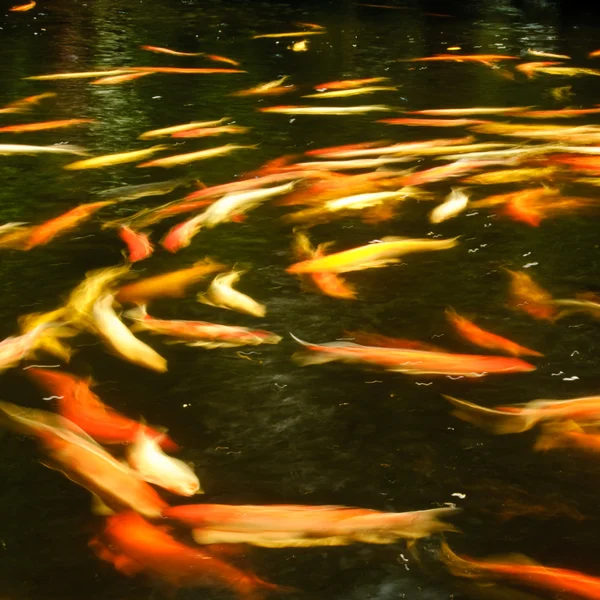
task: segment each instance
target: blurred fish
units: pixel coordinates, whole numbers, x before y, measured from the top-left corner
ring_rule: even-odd
[[[184,248],[189,246],[193,238],[201,229],[204,224],[205,216],[204,212],[178,224],[171,228],[160,242],[161,246],[171,253],[175,253]]]
[[[298,86],[291,85],[287,86],[283,86],[283,83],[289,79],[289,76],[284,76],[280,78],[266,83],[260,84],[251,88],[231,93],[232,96],[268,95],[278,95],[290,92],[296,90]]]
[[[537,437],[533,450],[544,451],[560,448],[572,448],[589,452],[596,453],[600,451],[600,434],[596,432],[592,433],[587,432],[574,421],[561,421],[557,422],[550,422],[543,425],[541,433]]]
[[[8,144],[0,144],[0,155],[23,154],[29,155],[42,154],[68,154],[83,155],[88,154],[86,150],[78,146],[66,144],[61,145],[39,146],[28,145]]]
[[[303,351],[295,353],[293,357],[298,364],[304,366],[338,361],[353,364],[357,363],[381,368],[388,371],[403,373],[410,375],[449,375],[478,378],[489,374],[534,371],[536,367],[519,359],[496,356],[468,355],[410,349],[366,346],[348,342],[334,342],[322,344],[312,344],[301,340],[290,334],[299,343],[304,347]]]
[[[26,334],[42,325],[47,325],[47,328],[40,333],[35,342],[35,351],[40,350],[56,357],[66,363],[69,363],[73,350],[62,340],[65,338],[74,337],[78,332],[74,329],[64,324],[64,322],[67,318],[67,314],[63,307],[55,310],[44,313],[32,313],[18,317],[19,326],[22,334]]]
[[[28,250],[40,245],[44,245],[48,243],[58,236],[73,229],[88,219],[97,211],[106,206],[113,204],[115,201],[109,200],[79,205],[57,217],[39,225],[32,227],[30,234],[25,245],[25,249]]]
[[[353,287],[335,273],[323,272],[310,273],[310,277],[314,285],[324,294],[331,297],[341,299],[356,299],[356,292]],[[306,260],[323,257],[326,244],[321,244],[314,250],[307,235],[302,232],[296,232],[294,239],[294,252],[297,260]]]
[[[172,297],[179,298],[185,295],[187,287],[201,280],[210,274],[224,269],[226,267],[207,258],[198,261],[190,267],[147,278],[121,287],[115,299],[120,302],[128,302],[143,303],[159,297]]]
[[[594,69],[584,68],[545,66],[547,67],[540,67],[535,70],[536,73],[540,73],[552,75],[565,76],[571,76],[591,75],[598,76],[600,75],[600,71]]]
[[[442,54],[438,54],[430,57],[407,59],[396,59],[400,62],[434,62],[438,61],[461,62],[469,62],[480,63],[491,67],[494,63],[509,60],[519,60],[520,57],[507,55],[496,55],[492,54],[488,55],[482,54],[468,55]]]
[[[528,62],[519,64],[515,66],[515,69],[525,74],[529,78],[535,77],[538,70],[556,65],[560,65],[564,63],[556,61],[535,61],[533,62]]]
[[[70,163],[64,166],[65,169],[72,170],[91,169],[133,162],[144,159],[159,151],[165,150],[169,146],[158,145],[146,149],[121,153],[99,156]]]
[[[327,29],[323,26],[318,24],[303,22],[297,22],[293,24],[299,27],[308,27],[309,29],[316,30],[323,30]]]
[[[397,91],[399,86],[367,86],[365,87],[354,88],[343,90],[337,90],[321,92],[316,94],[312,94],[301,96],[304,98],[333,98],[369,94],[379,91]]]
[[[230,58],[218,55],[210,54],[206,54],[205,57],[210,60],[217,62],[221,62],[233,65],[234,66],[240,66],[240,63]]]
[[[466,184],[491,185],[503,183],[512,183],[545,179],[550,179],[557,175],[558,171],[556,167],[551,166],[543,168],[538,167],[532,168],[507,169],[470,176],[462,180]]]
[[[271,38],[277,38],[300,37],[325,34],[327,32],[324,30],[314,30],[309,31],[290,32],[280,33],[266,34],[256,35],[252,36],[252,39]]]
[[[445,310],[447,319],[461,337],[475,345],[484,348],[503,352],[515,356],[543,356],[543,354],[520,345],[505,338],[482,329],[464,317],[460,316],[454,309],[449,308]]]
[[[289,115],[348,115],[363,114],[371,112],[387,112],[392,110],[390,107],[382,105],[367,105],[365,106],[346,106],[328,107],[306,106],[278,106],[261,108],[257,109],[261,112],[286,114]]]
[[[130,70],[135,71],[144,71],[156,73],[187,74],[218,74],[241,73],[245,73],[246,71],[234,69],[216,68],[199,68],[169,67],[147,66],[141,67],[131,67]]]
[[[553,98],[558,101],[566,101],[573,96],[572,86],[560,86],[562,87],[551,88],[550,92]]]
[[[484,560],[477,560],[466,557],[461,557],[453,553],[445,542],[442,542],[440,557],[453,575],[461,577],[500,580],[505,583],[512,583],[545,590],[555,595],[560,594],[565,594],[570,597],[589,600],[597,600],[600,596],[600,579],[580,572],[537,564],[526,557],[520,555]]]
[[[309,40],[301,40],[303,41],[296,42],[287,48],[290,49],[295,52],[303,52],[308,50],[308,48]]]
[[[599,318],[600,316],[600,298],[596,295],[592,293],[584,293],[580,294],[577,294],[575,299],[558,299],[553,301],[553,304],[561,308],[557,318],[561,318],[565,316],[580,312],[589,313],[592,317]]]
[[[556,54],[543,51],[535,50],[530,48],[527,50],[527,54],[538,57],[553,58],[560,59],[569,60],[572,58],[567,55]]]
[[[32,1],[26,4],[18,5],[12,6],[14,7],[9,8],[9,11],[14,12],[23,12],[28,11],[32,9],[36,6],[36,4],[35,0],[32,0]]]
[[[122,69],[116,69],[100,71],[81,72],[65,73],[61,73],[44,75],[25,77],[26,80],[36,80],[40,81],[49,80],[74,79],[83,78],[95,78],[113,76],[125,74],[130,72],[134,69],[127,68]]]
[[[178,187],[183,186],[187,183],[186,179],[177,179],[138,185],[126,186],[105,190],[96,194],[97,197],[103,200],[122,201],[134,200],[148,196],[164,195],[169,193]]]
[[[347,160],[314,161],[301,163],[288,167],[291,169],[300,166],[308,170],[336,171],[361,169],[377,169],[389,164],[408,163],[412,158],[402,157],[391,157],[383,156],[379,158],[367,158]],[[281,168],[285,170],[286,166]]]
[[[200,52],[195,53],[183,52],[176,51],[167,48],[145,45],[141,45],[140,47],[141,49],[157,53],[161,53],[176,56],[185,56],[189,57],[196,56],[200,56],[204,54]]]
[[[525,111],[519,114],[519,117],[532,118],[572,118],[592,114],[596,114],[600,113],[600,108],[589,108],[587,109],[570,109],[548,110],[540,110],[532,111],[534,110]]]
[[[31,107],[37,104],[42,100],[53,97],[56,97],[57,94],[53,92],[46,92],[18,100],[9,104],[3,108],[0,109],[0,114],[9,113],[24,112],[31,109]]]
[[[558,311],[553,302],[552,296],[533,281],[531,277],[523,271],[512,271],[503,267],[503,270],[511,277],[509,292],[510,297],[509,302],[509,306],[515,310],[519,310],[527,313],[534,318],[544,320],[554,321],[557,315]]]
[[[271,505],[237,505],[203,504],[170,507],[165,510],[164,516],[178,521],[192,528],[195,541],[200,544],[227,543],[244,543],[270,548],[328,546],[341,546],[356,543],[387,544],[394,543],[400,539],[415,540],[445,531],[456,531],[455,527],[441,519],[459,512],[454,508],[441,508],[401,513],[385,512],[375,510],[337,506]]]
[[[95,302],[92,311],[93,321],[101,338],[106,342],[107,346],[116,352],[116,354],[135,364],[161,373],[167,371],[166,360],[150,347],[137,338],[133,334],[122,322],[112,308],[114,297],[111,293],[106,293]]]
[[[199,293],[196,300],[205,304],[239,312],[262,318],[266,313],[266,307],[248,296],[232,288],[232,286],[239,281],[240,277],[246,271],[232,271],[227,273],[223,273],[216,276],[211,283],[206,293]]]
[[[360,331],[350,331],[345,334],[352,338],[355,343],[365,346],[374,346],[390,348],[412,349],[436,352],[444,352],[443,348],[424,342],[391,337],[375,333]]]
[[[228,117],[224,117],[217,120],[185,123],[185,124],[172,126],[155,130],[148,131],[141,134],[138,139],[146,140],[147,139],[154,139],[154,138],[171,136],[176,133],[193,129],[219,126],[231,119]]]
[[[389,77],[371,77],[373,78],[354,79],[334,81],[319,84],[314,86],[314,89],[321,90],[341,90],[354,88],[383,82],[389,80]]]
[[[451,193],[448,195],[443,203],[439,205],[430,212],[429,217],[430,222],[436,224],[444,221],[456,216],[468,208],[469,198],[461,188],[452,188]]]
[[[434,167],[421,171],[414,172],[407,175],[403,180],[403,184],[407,186],[416,186],[428,183],[440,181],[459,176],[467,172],[479,169],[490,164],[488,161],[478,161],[465,159],[461,159],[449,164],[438,167]]]
[[[110,85],[119,84],[145,77],[154,73],[147,71],[142,71],[140,72],[131,72],[119,75],[110,76],[101,78],[91,82],[92,85]]]
[[[134,439],[127,449],[127,462],[143,480],[163,488],[175,494],[186,496],[204,493],[202,489],[198,478],[191,467],[186,463],[165,454],[161,449],[161,438],[147,433],[143,427],[139,427]]]
[[[124,313],[125,316],[135,321],[131,329],[133,331],[146,330],[152,333],[168,336],[194,347],[203,347],[208,349],[219,348],[228,348],[249,345],[253,346],[263,344],[277,344],[282,338],[272,332],[211,323],[200,321],[170,320],[157,319],[148,315],[145,305],[141,305]]]
[[[473,119],[460,118],[452,119],[430,119],[408,118],[390,118],[376,121],[378,122],[393,125],[420,126],[445,127],[458,127],[484,123],[484,121]]]
[[[407,114],[414,114],[436,116],[453,116],[476,115],[508,114],[519,113],[532,107],[483,107],[461,108],[433,109],[406,111]]]
[[[591,52],[587,55],[591,58],[594,58],[600,56],[600,50],[596,50]]]
[[[256,149],[257,145],[248,145],[229,144],[222,146],[184,154],[176,155],[158,159],[151,161],[138,164],[137,168],[150,167],[161,167],[168,168],[179,165],[186,164],[195,161],[208,159],[226,155],[241,149]]]
[[[15,125],[0,127],[0,133],[18,133],[39,131],[58,128],[68,127],[80,124],[89,123],[96,123],[97,121],[93,119],[67,119],[65,120],[58,120],[27,124]]]
[[[189,129],[172,134],[171,137],[176,138],[196,138],[201,137],[216,136],[224,134],[245,134],[253,128],[234,125],[225,125],[227,126],[213,127],[209,127],[194,129]]]
[[[29,368],[26,373],[33,378],[37,384],[55,397],[60,415],[73,423],[99,443],[111,445],[116,444],[131,444],[141,430],[146,436],[157,441],[165,450],[176,451],[179,447],[164,433],[124,416],[102,402],[98,396],[90,389],[90,380],[85,380],[65,372],[55,369]]]
[[[326,272],[340,273],[371,268],[378,268],[399,262],[398,257],[415,252],[435,251],[453,248],[458,244],[458,237],[440,240],[418,239],[395,237],[385,237],[375,243],[339,252],[322,257],[304,261],[294,264],[287,269],[287,273],[303,273]]]
[[[233,590],[243,598],[250,600],[259,598],[262,591],[277,591],[279,587],[261,580],[253,574],[245,572],[199,549],[190,547],[178,541],[168,533],[168,528],[153,525],[131,511],[107,517],[103,532],[91,541],[90,545],[99,558],[114,565],[116,569],[129,576],[144,572],[153,577],[162,580],[174,588],[215,586]]]
[[[532,193],[524,193],[514,196],[505,206],[504,214],[515,220],[524,222],[531,226],[538,227],[542,220],[566,212],[571,213],[579,209],[586,207],[592,207],[596,208],[598,205],[596,199],[557,196],[553,197],[552,190],[547,194],[543,195]]]
[[[25,250],[30,236],[34,226],[30,226],[25,223],[19,222],[7,223],[0,227],[0,248],[7,248],[19,250]]]
[[[119,229],[119,237],[127,244],[128,250],[128,259],[131,263],[140,261],[152,255],[154,249],[152,244],[149,239],[148,235],[144,233],[135,231],[127,226],[123,225]]]
[[[17,365],[23,360],[29,357],[34,353],[43,334],[50,329],[60,327],[60,323],[52,322],[45,322],[37,325],[27,332],[19,336],[11,336],[5,339],[0,342],[0,373]]]

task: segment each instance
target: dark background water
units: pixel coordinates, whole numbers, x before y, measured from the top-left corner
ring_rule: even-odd
[[[281,345],[256,349],[248,362],[231,350],[205,350],[163,345],[159,338],[141,336],[169,360],[169,373],[157,375],[110,356],[94,339],[82,339],[68,371],[94,377],[100,397],[119,411],[165,425],[184,448],[180,457],[195,463],[209,502],[339,504],[395,511],[425,509],[453,502],[465,510],[456,520],[464,535],[452,535],[453,547],[473,555],[521,551],[544,563],[599,574],[597,505],[599,466],[592,458],[569,452],[533,453],[534,433],[494,438],[452,417],[440,394],[447,393],[491,406],[541,397],[564,398],[598,393],[598,325],[586,317],[573,317],[553,326],[506,309],[507,280],[500,266],[518,269],[531,262],[530,273],[557,296],[600,290],[597,220],[568,215],[533,228],[483,213],[460,217],[434,227],[425,218],[432,205],[407,203],[394,220],[374,226],[350,219],[313,229],[315,241],[336,240],[342,249],[388,235],[463,235],[458,249],[409,257],[405,265],[349,275],[359,291],[359,301],[345,302],[303,292],[297,280],[283,271],[292,262],[290,229],[279,224],[281,209],[263,205],[242,224],[227,224],[197,236],[190,248],[174,256],[162,251],[134,268],[144,276],[184,267],[205,256],[252,267],[240,288],[268,306],[267,318],[259,320],[197,304],[193,296],[153,303],[152,313],[164,318],[202,319],[265,328],[285,336]],[[597,78],[508,80],[499,71],[477,65],[400,63],[395,59],[432,55],[458,44],[467,53],[525,54],[528,47],[571,55],[576,66],[593,66],[586,53],[600,46],[598,13],[577,3],[541,1],[405,2],[401,11],[371,8],[344,1],[320,2],[40,0],[34,11],[0,15],[0,105],[47,90],[59,94],[29,115],[0,115],[3,123],[79,117],[99,120],[92,126],[0,138],[0,143],[76,143],[97,154],[147,147],[136,138],[144,131],[172,124],[230,116],[253,131],[240,139],[260,148],[165,172],[125,165],[91,171],[63,172],[63,157],[0,157],[0,221],[41,222],[93,197],[93,193],[114,186],[149,182],[173,176],[192,176],[209,185],[226,182],[272,158],[313,148],[382,138],[400,141],[457,134],[385,127],[370,117],[290,117],[256,112],[259,105],[307,103],[299,97],[319,82],[348,77],[388,76],[400,90],[344,101],[348,104],[382,103],[413,109],[514,104],[558,107],[547,91],[557,85],[573,85],[573,106],[592,106],[600,96]],[[33,442],[0,431],[0,599],[138,599],[159,597],[160,589],[144,578],[128,579],[97,559],[86,545],[101,523],[89,514],[89,494],[41,464]],[[545,353],[536,372],[469,381],[372,373],[336,364],[302,369],[289,360],[296,346],[287,333],[319,343],[358,329],[432,342],[458,352],[472,350],[453,335],[443,316],[447,305],[477,318],[479,324]],[[248,551],[241,561],[268,579],[300,589],[299,598],[330,599],[483,597],[483,588],[465,589],[436,567],[434,550],[425,569],[409,559],[402,543],[391,546]],[[62,239],[27,253],[4,251],[0,257],[0,338],[15,334],[18,315],[55,308],[88,270],[121,262],[122,243],[111,230],[101,232],[95,220]],[[28,75],[134,65],[195,66],[197,59],[154,55],[138,49],[141,44],[220,54],[240,60],[248,73],[237,75],[153,75],[128,84],[98,88],[85,81],[39,82],[22,80]],[[288,40],[250,39],[255,34],[294,30],[294,20],[326,25],[327,35],[311,37],[308,53],[291,53]],[[5,400],[45,408],[41,393],[16,369],[1,376],[0,394]],[[283,100],[230,97],[228,93],[285,75],[301,89]],[[167,201],[149,197],[100,214],[109,217]],[[221,598],[229,595],[213,590],[182,590],[177,598]],[[176,151],[221,145],[219,141],[185,141]],[[174,221],[157,225],[152,238],[157,241]],[[451,185],[429,186],[443,199]]]

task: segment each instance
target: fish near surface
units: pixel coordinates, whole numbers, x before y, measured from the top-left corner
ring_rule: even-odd
[[[184,296],[188,287],[204,278],[208,275],[225,269],[225,266],[206,258],[198,261],[190,267],[158,275],[137,281],[120,288],[115,299],[120,302],[143,302],[160,297],[172,297],[179,298]]]
[[[112,307],[114,299],[112,294],[106,293],[95,302],[92,311],[92,317],[100,337],[106,342],[107,346],[116,352],[116,354],[137,365],[162,373],[167,371],[167,361],[149,346],[137,338],[133,334],[120,320]]]
[[[226,155],[241,149],[256,149],[257,145],[249,145],[227,144],[223,146],[182,154],[170,156],[138,164],[137,168],[152,167],[161,167],[168,168],[179,165],[187,164],[191,162],[213,158]]]
[[[287,272],[296,274],[301,273],[328,272],[340,273],[371,268],[377,268],[398,262],[398,258],[409,253],[450,249],[457,245],[458,237],[441,240],[416,239],[393,237],[385,237],[381,241],[363,246],[317,258],[304,261],[295,264],[288,268]]]
[[[144,159],[161,150],[167,149],[167,146],[162,145],[158,145],[146,149],[128,152],[99,156],[74,162],[67,164],[64,168],[68,170],[75,170],[99,168],[133,162]]]
[[[210,121],[192,122],[148,131],[141,134],[138,139],[146,140],[147,139],[152,139],[160,137],[171,136],[176,133],[194,129],[205,128],[219,126],[231,119],[228,117],[224,117],[220,119]]]
[[[276,344],[282,339],[279,335],[263,330],[255,330],[243,327],[224,325],[200,321],[170,320],[156,319],[147,314],[145,305],[141,305],[126,312],[126,316],[135,322],[131,329],[133,331],[146,330],[152,333],[174,337],[190,346],[210,348],[235,347],[247,345]]]
[[[458,511],[452,507],[401,513],[397,513],[339,506],[269,505],[232,505],[205,504],[169,507],[162,513],[165,517],[179,521],[192,528],[195,541],[201,544],[224,543],[244,543],[271,548],[346,545],[357,543],[388,544],[396,542],[400,539],[419,539],[444,531],[454,531],[454,527],[440,519]]]
[[[564,450],[564,448],[581,450],[591,453],[596,453],[600,452],[600,435],[597,431],[593,433],[589,433],[573,421],[561,421],[547,423],[542,427],[542,431],[538,436],[534,445],[534,450],[541,451],[546,451],[559,448]]]
[[[35,350],[40,350],[56,357],[66,363],[69,362],[73,351],[62,339],[76,336],[78,331],[64,324],[67,317],[67,313],[63,307],[55,310],[44,313],[32,313],[20,316],[18,321],[22,334],[26,334],[41,325],[46,325],[46,328],[37,337],[35,343]]]
[[[469,200],[469,196],[459,188],[452,188],[452,190],[443,203],[439,205],[430,212],[429,217],[430,222],[436,224],[447,220],[463,212],[468,206]]]
[[[160,439],[160,443],[163,448],[173,451],[178,449],[177,445],[163,433],[120,414],[102,402],[98,396],[90,389],[90,382],[59,370],[53,369],[29,368],[26,373],[33,378],[36,383],[56,398],[59,413],[66,419],[74,423],[97,442],[103,444],[128,444],[134,441],[140,431],[144,432],[150,439]]]
[[[148,235],[144,233],[135,231],[129,227],[122,225],[119,229],[119,237],[126,243],[128,250],[128,259],[131,263],[140,261],[152,255],[153,251],[153,246],[149,239]]]
[[[40,339],[47,330],[61,326],[57,322],[50,323],[41,323],[26,333],[19,336],[12,336],[7,338],[0,342],[0,372],[4,371],[17,365],[24,359],[28,358],[36,349]]]
[[[184,496],[190,496],[203,492],[198,478],[191,467],[186,463],[165,454],[161,449],[161,438],[148,434],[143,427],[139,427],[131,445],[127,448],[127,459],[129,464],[142,479],[149,483],[157,485],[173,493]]]
[[[243,313],[258,317],[264,317],[266,313],[266,307],[248,296],[234,289],[232,285],[239,281],[240,277],[246,271],[233,271],[217,275],[211,283],[206,293],[202,293],[198,295],[197,300],[202,303]]]
[[[244,598],[258,598],[263,591],[276,591],[279,587],[261,580],[253,574],[245,572],[197,548],[190,547],[178,541],[161,527],[153,525],[135,513],[128,512],[107,517],[103,532],[89,544],[101,559],[111,563],[120,571],[130,576],[143,572],[160,579],[176,588],[184,587],[215,586],[231,589]]]
[[[495,373],[510,373],[534,371],[536,367],[520,359],[496,356],[468,355],[410,349],[364,346],[348,342],[333,342],[322,344],[312,344],[291,336],[305,348],[293,356],[297,363],[304,366],[338,361],[353,364],[361,364],[381,368],[385,370],[413,375],[457,375],[476,378]]]
[[[545,290],[538,285],[528,274],[523,271],[514,271],[507,269],[502,269],[511,277],[509,292],[509,306],[514,310],[524,311],[534,318],[542,320],[554,321],[558,313],[558,308],[554,305],[552,296]]]

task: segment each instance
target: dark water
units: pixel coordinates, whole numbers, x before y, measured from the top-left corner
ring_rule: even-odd
[[[360,299],[350,303],[308,293],[284,270],[291,262],[291,230],[278,222],[283,209],[266,205],[252,212],[246,222],[223,225],[196,237],[191,247],[174,256],[162,250],[134,269],[147,276],[186,266],[205,256],[252,267],[241,288],[269,307],[259,326],[285,336],[281,344],[255,349],[249,362],[230,350],[206,350],[166,345],[140,334],[169,360],[169,373],[159,376],[111,356],[93,338],[81,340],[68,371],[95,377],[99,397],[119,411],[165,425],[184,448],[180,457],[195,464],[210,503],[340,504],[393,511],[423,510],[453,502],[465,510],[455,521],[464,534],[451,536],[455,548],[473,556],[520,551],[544,563],[598,574],[598,462],[571,451],[533,453],[534,434],[494,437],[453,418],[440,394],[451,394],[490,406],[542,397],[565,398],[598,393],[598,325],[586,316],[566,319],[553,326],[507,310],[504,266],[518,270],[531,262],[530,273],[557,296],[600,290],[597,219],[568,214],[533,228],[481,212],[432,227],[425,218],[432,205],[407,203],[394,220],[373,226],[351,218],[313,229],[315,241],[336,240],[343,249],[386,236],[462,235],[460,247],[446,252],[412,255],[402,266],[350,274]],[[389,76],[400,90],[330,104],[387,104],[408,109],[517,105],[558,108],[547,90],[557,85],[573,85],[573,106],[593,106],[600,96],[597,78],[512,80],[482,65],[400,63],[394,59],[432,55],[457,44],[467,53],[524,54],[528,47],[572,55],[577,66],[593,66],[586,54],[600,45],[597,14],[550,1],[406,2],[402,11],[370,8],[347,2],[216,2],[149,0],[127,2],[41,0],[33,11],[0,16],[0,104],[45,91],[57,91],[58,97],[41,105],[29,119],[94,118],[95,126],[2,137],[0,143],[48,144],[67,141],[101,154],[148,147],[136,138],[144,131],[173,124],[229,116],[253,130],[239,140],[260,148],[164,172],[127,165],[82,172],[63,171],[68,157],[0,157],[0,221],[43,222],[111,187],[185,175],[210,185],[227,182],[275,157],[319,147],[385,138],[400,141],[459,135],[380,125],[371,117],[290,117],[256,112],[259,105],[308,103],[299,97],[317,83],[345,77]],[[142,577],[129,580],[95,557],[86,544],[102,524],[89,514],[89,494],[41,464],[33,442],[0,431],[0,597],[14,599],[139,599],[160,597],[161,589]],[[315,342],[331,341],[356,328],[435,343],[455,351],[473,351],[453,335],[443,316],[449,306],[476,317],[479,324],[545,353],[536,372],[469,381],[375,373],[336,364],[302,369],[289,360],[296,347],[287,332]],[[269,580],[300,589],[299,597],[319,599],[480,598],[489,590],[463,587],[436,566],[434,544],[425,543],[425,567],[409,558],[404,545],[248,551],[240,561]],[[88,270],[121,262],[122,242],[93,220],[75,232],[30,252],[3,251],[0,260],[0,338],[15,334],[18,315],[55,308]],[[196,59],[154,55],[138,49],[143,44],[225,55],[240,60],[248,73],[237,75],[156,75],[118,86],[96,87],[83,80],[56,82],[24,81],[26,75],[134,65],[195,66]],[[197,304],[192,293],[183,300],[155,302],[152,312],[159,316],[258,326],[255,319]],[[288,40],[250,39],[255,34],[294,30],[294,20],[326,25],[328,34],[311,38],[308,53],[291,53]],[[41,393],[16,369],[1,376],[0,395],[9,401],[45,408]],[[282,100],[230,97],[228,93],[285,75],[301,89]],[[100,214],[107,218],[180,197],[176,191],[167,198],[146,198]],[[226,592],[182,589],[177,598],[226,598]],[[183,152],[228,142],[191,140],[176,148]],[[175,221],[167,221],[154,228],[156,242]],[[450,183],[428,186],[443,199]],[[1,115],[3,124],[22,122],[22,116]]]

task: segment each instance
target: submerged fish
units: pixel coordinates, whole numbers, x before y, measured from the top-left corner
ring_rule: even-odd
[[[530,48],[527,50],[527,54],[534,56],[549,58],[553,58],[566,60],[570,60],[571,58],[570,56],[535,50]]]
[[[269,95],[279,95],[293,91],[298,88],[294,85],[283,86],[283,83],[289,79],[289,76],[284,76],[279,79],[264,83],[248,89],[238,91],[231,94],[233,96]]]
[[[226,155],[241,149],[256,149],[257,145],[249,145],[227,144],[223,146],[183,154],[166,157],[143,163],[137,165],[138,168],[149,167],[161,167],[168,168],[179,165],[186,164],[195,161],[208,159]]]
[[[230,272],[217,275],[211,283],[206,293],[201,293],[197,296],[197,300],[202,303],[243,313],[258,317],[264,317],[266,313],[266,307],[244,294],[232,288],[232,286],[239,281],[240,277],[246,271],[232,271]]]
[[[386,237],[375,243],[339,252],[322,257],[296,263],[286,270],[290,273],[309,273],[326,271],[339,273],[357,270],[382,267],[399,262],[398,257],[415,252],[435,251],[453,248],[458,244],[458,237],[441,240],[417,239],[394,237]]]
[[[167,54],[175,56],[179,56],[194,57],[204,55],[200,52],[193,53],[187,52],[181,52],[162,47],[159,47],[147,45],[141,45],[140,47],[141,49],[157,53]]]
[[[56,97],[57,94],[53,92],[47,92],[31,96],[15,101],[0,109],[0,114],[9,113],[25,112],[31,109],[31,107],[37,104],[42,100],[53,97]]]
[[[49,80],[74,79],[85,78],[94,78],[112,76],[125,74],[130,72],[134,69],[127,68],[122,69],[116,69],[100,71],[81,72],[65,73],[61,73],[44,75],[25,77],[26,80],[36,80],[40,81]]]
[[[510,297],[509,306],[515,310],[519,310],[527,313],[534,318],[544,320],[554,321],[557,315],[558,310],[554,303],[551,295],[537,284],[533,280],[529,275],[522,271],[512,271],[508,269],[504,269],[511,279],[509,293]]]
[[[333,81],[320,84],[314,86],[314,89],[321,90],[341,90],[350,89],[383,82],[389,80],[389,77],[370,77],[372,78],[353,79]]]
[[[68,127],[86,123],[96,123],[97,121],[93,119],[66,119],[62,120],[58,120],[35,123],[5,126],[0,128],[0,133],[15,133],[32,132],[58,128]]]
[[[40,323],[27,332],[19,336],[11,336],[5,339],[0,342],[0,373],[15,366],[35,352],[42,336],[48,329],[60,327],[60,323],[51,322],[49,323]]]
[[[119,75],[110,76],[101,78],[91,82],[92,85],[111,85],[123,83],[134,80],[151,75],[153,73],[149,71],[141,71],[139,72],[130,72]]]
[[[138,139],[152,139],[160,137],[167,137],[179,132],[186,131],[190,129],[195,129],[218,126],[230,120],[230,117],[224,117],[218,120],[194,122],[153,130],[148,131],[141,134]]]
[[[278,106],[261,108],[257,109],[261,112],[286,114],[289,115],[346,115],[363,114],[371,112],[388,112],[392,110],[390,107],[382,105],[368,105],[366,106],[346,106],[328,107],[306,106]]]
[[[104,200],[121,201],[135,200],[144,197],[149,196],[164,195],[169,193],[178,187],[186,185],[187,180],[183,178],[157,182],[113,188],[99,192],[95,195],[99,198]]]
[[[32,9],[36,6],[36,4],[35,0],[32,0],[32,1],[26,4],[12,6],[9,10],[9,11],[14,12],[23,12],[28,11]]]
[[[68,154],[83,155],[88,154],[86,150],[78,146],[65,144],[61,145],[40,146],[12,144],[0,144],[0,155],[23,154],[29,155],[42,154]]]
[[[374,93],[380,91],[397,91],[399,86],[364,86],[366,87],[352,88],[344,90],[337,90],[321,92],[316,94],[312,94],[301,96],[304,98],[334,98],[368,94]]]
[[[99,156],[67,164],[64,168],[70,170],[75,170],[99,168],[138,161],[146,158],[157,152],[168,148],[167,146],[161,145],[157,145],[146,149],[121,153]]]
[[[439,205],[430,212],[429,217],[430,222],[436,224],[449,219],[463,212],[468,207],[469,197],[459,188],[453,188],[451,192],[447,197],[443,203]]]
[[[325,34],[327,32],[323,29],[324,30],[314,30],[308,31],[290,32],[266,34],[255,35],[251,39],[272,38],[277,38],[300,37]]]
[[[119,229],[119,237],[127,244],[128,250],[128,259],[131,263],[140,261],[152,255],[154,249],[152,244],[149,239],[148,235],[134,230],[126,226],[122,225]]]
[[[353,364],[357,363],[382,368],[388,371],[403,373],[410,375],[449,375],[478,378],[490,374],[534,371],[536,367],[519,359],[496,356],[468,355],[410,349],[366,346],[348,342],[334,342],[322,344],[312,344],[301,340],[292,335],[295,340],[303,346],[304,350],[294,355],[294,359],[302,366],[339,361]]]

